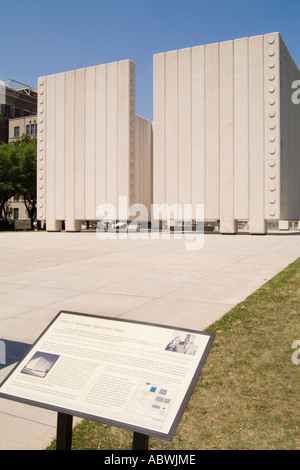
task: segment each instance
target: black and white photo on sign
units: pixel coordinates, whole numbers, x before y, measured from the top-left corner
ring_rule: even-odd
[[[21,372],[27,374],[35,376],[44,378],[48,373],[52,367],[59,357],[59,355],[46,353],[37,351],[22,370]]]
[[[178,331],[173,334],[172,338],[165,348],[165,350],[176,352],[183,354],[190,355],[195,355],[198,347],[198,345],[196,341],[196,335],[192,333],[186,333],[180,334]]]

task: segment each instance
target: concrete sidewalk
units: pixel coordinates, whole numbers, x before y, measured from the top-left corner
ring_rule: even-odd
[[[14,233],[0,233],[0,339],[19,343],[32,344],[60,310],[64,310],[118,317],[194,329],[203,330],[300,256],[300,232],[274,233],[263,236],[206,234],[203,248],[198,251],[186,251],[186,238],[176,240],[173,234],[169,240],[156,239],[99,240],[94,232],[69,233],[18,232]],[[0,398],[0,449],[44,449],[56,435],[56,413],[6,400]],[[0,369],[0,383],[4,378],[14,365]]]

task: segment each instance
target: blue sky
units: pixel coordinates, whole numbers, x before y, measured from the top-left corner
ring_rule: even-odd
[[[188,47],[273,32],[280,32],[295,62],[300,66],[300,15],[299,0],[119,0],[25,0],[0,0],[0,16],[1,20],[0,37],[0,80],[11,78],[36,87],[39,76],[125,59],[133,60],[136,65],[136,113],[152,120],[153,54]]]

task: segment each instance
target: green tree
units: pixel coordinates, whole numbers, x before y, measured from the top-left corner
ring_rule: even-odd
[[[18,164],[18,160],[16,148],[10,144],[2,144],[0,147],[0,218],[7,222],[7,211],[8,203],[9,199],[13,197],[16,191],[16,176],[18,172],[17,170]]]
[[[9,199],[15,196],[22,198],[26,207],[33,229],[33,222],[36,216],[36,167],[37,163],[36,152],[36,139],[28,136],[24,136],[19,139],[10,143],[0,145],[0,218],[7,222],[7,209]]]
[[[31,220],[31,224],[33,229],[33,223],[36,216],[37,190],[36,183],[37,171],[37,145],[36,138],[31,138],[28,136],[24,136],[21,138],[14,142],[17,149],[18,161],[18,175],[16,187],[16,194],[23,199],[25,205],[29,216]]]

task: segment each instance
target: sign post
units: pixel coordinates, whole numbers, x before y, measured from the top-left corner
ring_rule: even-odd
[[[52,410],[58,412],[57,431],[57,449],[71,449],[72,421],[75,416],[131,430],[133,431],[133,450],[148,450],[149,435],[168,440],[172,440],[201,372],[214,340],[214,335],[200,331],[115,318],[84,314],[75,312],[60,311],[33,345],[30,350],[5,379],[0,386],[0,397]]]
[[[149,438],[149,436],[135,432],[133,436],[133,443],[132,450],[148,450]]]
[[[58,412],[57,421],[57,431],[56,446],[56,450],[71,450],[72,440],[72,432],[73,416]]]

